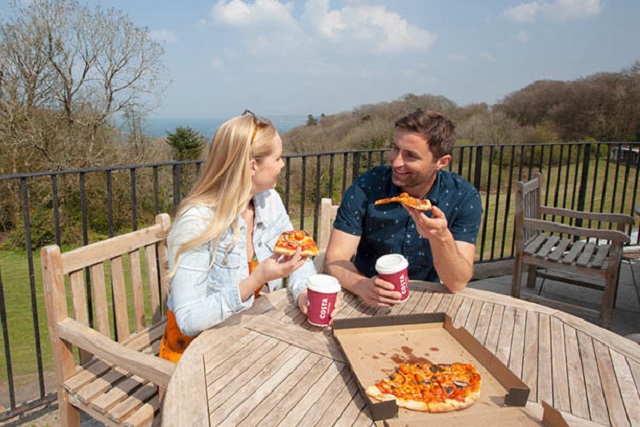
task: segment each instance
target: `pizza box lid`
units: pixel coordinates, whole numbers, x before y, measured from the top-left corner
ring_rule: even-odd
[[[374,421],[384,420],[383,424],[388,426],[427,425],[432,421],[434,425],[446,421],[448,426],[489,425],[545,425],[525,408],[530,391],[529,387],[478,341],[473,335],[463,328],[454,327],[451,318],[443,312],[405,315],[337,319],[333,320],[333,334],[354,375]],[[480,399],[472,406],[463,410],[444,413],[427,413],[399,408],[395,401],[378,402],[369,398],[364,391],[367,387],[391,374],[399,363],[428,362],[436,363],[450,363],[455,362],[474,363],[483,379]],[[544,409],[548,419],[558,420],[558,416],[548,416],[555,410],[547,405]],[[547,425],[554,427],[563,425],[557,421]]]

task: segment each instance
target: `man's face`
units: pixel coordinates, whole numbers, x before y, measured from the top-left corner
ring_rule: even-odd
[[[446,155],[436,160],[428,146],[425,135],[401,129],[398,129],[395,134],[394,140],[390,154],[390,160],[392,168],[392,180],[394,184],[400,187],[402,191],[406,192],[415,197],[423,197],[430,188],[435,180],[437,171],[447,165],[451,159],[451,155]]]

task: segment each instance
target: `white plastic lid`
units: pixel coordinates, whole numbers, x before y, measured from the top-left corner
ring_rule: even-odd
[[[332,276],[323,274],[318,274],[310,276],[307,280],[307,287],[312,290],[316,292],[323,293],[335,293],[340,292],[341,286],[336,278]]]
[[[408,268],[408,262],[404,256],[400,254],[388,254],[380,257],[376,262],[375,269],[380,274],[393,274],[406,268]]]

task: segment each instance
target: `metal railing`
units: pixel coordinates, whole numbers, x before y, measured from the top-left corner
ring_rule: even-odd
[[[3,355],[0,359],[0,422],[52,403],[55,389],[40,279],[38,247],[54,242],[66,248],[89,243],[152,224],[155,214],[162,212],[173,214],[182,197],[187,194],[200,169],[199,161],[120,166],[0,176],[0,322],[2,326]],[[468,180],[481,192],[484,212],[476,252],[477,264],[511,259],[513,255],[513,216],[512,195],[514,182],[528,178],[538,170],[545,176],[544,204],[583,210],[633,214],[633,208],[638,202],[638,151],[640,143],[586,143],[553,143],[537,145],[471,145],[455,147],[450,169]],[[353,179],[373,166],[389,164],[385,149],[285,155],[285,165],[278,187],[295,226],[309,230],[317,239],[320,202],[323,197],[331,197],[336,204]]]

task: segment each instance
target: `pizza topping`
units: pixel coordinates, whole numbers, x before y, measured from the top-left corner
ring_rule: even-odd
[[[301,256],[317,256],[319,251],[317,245],[310,234],[304,230],[284,231],[279,237],[275,245],[274,250],[275,253],[285,255],[293,255],[298,247],[301,247]]]
[[[445,412],[463,409],[471,405],[480,397],[481,378],[474,365],[461,363],[441,364],[422,363],[420,364],[400,364],[393,373],[384,379],[367,388],[367,395],[381,401],[395,399],[399,406],[414,410],[432,412]]]

